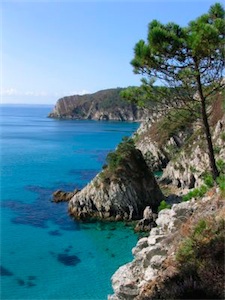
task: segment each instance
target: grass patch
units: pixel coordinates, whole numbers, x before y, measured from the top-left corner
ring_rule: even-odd
[[[180,245],[176,254],[176,260],[181,264],[190,264],[194,263],[197,268],[201,266],[201,261],[208,258],[207,257],[206,253],[210,254],[210,253],[214,254],[215,250],[214,245],[216,246],[217,243],[224,243],[225,222],[221,217],[220,219],[211,216],[205,219],[201,219],[194,227],[191,232],[190,236],[185,238]]]
[[[181,131],[185,131],[192,126],[193,122],[197,119],[195,115],[189,111],[187,110],[181,109],[177,110],[175,109],[171,109],[166,116],[159,121],[155,129],[155,138],[159,145],[164,145],[166,140],[168,140],[175,135],[179,134]],[[174,151],[179,151],[174,149],[169,149],[172,153],[174,156]]]
[[[189,235],[180,244],[176,253],[176,260],[180,269],[179,277],[176,282],[187,282],[190,278],[193,281],[190,285],[190,290],[192,290],[192,294],[196,296],[197,292],[198,291],[206,297],[196,298],[199,299],[223,299],[224,293],[224,253],[225,231],[225,220],[221,217],[219,218],[215,215],[200,220],[192,229]],[[187,285],[184,291],[184,295],[187,295]],[[184,299],[183,297],[178,299]]]
[[[192,190],[182,197],[182,201],[188,201],[192,199],[192,198],[196,198],[203,197],[209,189],[208,186],[204,185],[203,185],[198,188],[196,188]]]
[[[128,137],[124,137],[122,140],[122,142],[120,143],[115,151],[108,153],[107,158],[106,156],[107,167],[110,171],[114,171],[116,169],[122,164],[124,159],[129,153],[135,149],[135,144],[133,139]]]
[[[159,207],[158,208],[158,212],[159,212],[164,209],[170,209],[171,207],[171,205],[170,204],[166,204],[168,203],[164,200],[163,199],[160,203]]]

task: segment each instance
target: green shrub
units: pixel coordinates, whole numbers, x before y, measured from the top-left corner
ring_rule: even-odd
[[[182,197],[182,201],[188,201],[197,196],[198,192],[197,194],[197,189],[195,189],[189,192],[185,195]]]
[[[208,187],[206,185],[202,185],[201,187],[200,185],[199,191],[199,195],[200,197],[204,196],[207,191],[208,191]]]
[[[171,205],[167,204],[165,200],[162,200],[160,203],[159,207],[158,208],[158,212],[159,212],[164,209],[170,209],[171,207]]]
[[[203,220],[200,220],[194,229],[194,236],[196,236],[202,234],[202,232],[206,229],[207,225],[205,220],[201,219]]]
[[[208,187],[205,185],[203,185],[198,188],[196,188],[191,191],[182,197],[182,201],[188,201],[192,199],[193,198],[203,197],[208,190]]]
[[[190,165],[190,170],[192,173],[196,173],[197,171],[197,169],[195,167],[191,166]]]
[[[222,159],[218,159],[216,162],[217,167],[219,172],[221,173],[225,173],[225,163]]]
[[[221,134],[221,138],[224,142],[225,140],[225,132],[222,132]]]
[[[138,133],[134,133],[133,138],[134,143],[137,143],[140,139],[140,135]]]
[[[180,262],[189,261],[189,262],[194,259],[194,242],[192,238],[186,238],[181,245],[176,254],[176,260]]]
[[[210,218],[202,219],[196,224],[192,230],[191,234],[183,240],[176,254],[176,260],[181,263],[187,264],[194,261],[199,267],[198,260],[202,260],[202,256],[200,254],[206,255],[205,259],[207,259],[207,255],[205,252],[209,252],[213,251],[213,243],[217,244],[220,239],[224,242],[224,220],[222,219],[217,220],[211,217]]]
[[[187,194],[182,196],[182,201],[184,202],[188,201],[193,197],[190,197],[189,193]]]
[[[118,167],[122,160],[122,157],[115,152],[112,152],[108,153],[106,160],[107,163],[109,168],[112,170],[112,169],[116,169]]]
[[[225,174],[224,176],[223,174],[219,176],[216,181],[223,196],[225,196]]]
[[[214,152],[215,154],[219,154],[221,149],[219,146],[215,146],[214,148]]]
[[[123,136],[122,141],[118,146],[116,150],[117,153],[124,154],[129,151],[133,150],[135,148],[135,144],[133,139],[128,137],[124,137]]]
[[[222,217],[218,218],[217,213],[213,216],[206,216],[195,225],[189,226],[189,233],[185,235],[177,249],[175,258],[178,263],[179,273],[178,271],[178,276],[175,277],[176,281],[176,285],[185,289],[185,295],[187,295],[187,287],[193,291],[196,289],[199,293],[199,290],[206,291],[206,294],[202,293],[204,297],[194,297],[194,292],[192,297],[166,298],[170,299],[224,299],[224,239],[225,235],[224,228],[224,221]],[[211,295],[212,291],[212,297],[205,297],[205,295]],[[193,284],[190,285],[190,280],[194,280]],[[185,282],[189,284],[185,286]],[[169,287],[171,288],[171,283]]]
[[[214,181],[212,175],[208,174],[205,174],[203,178],[204,180],[205,185],[210,188],[214,186]]]
[[[135,144],[133,139],[128,137],[124,137],[122,140],[122,142],[120,143],[115,151],[108,153],[107,157],[106,158],[107,168],[105,165],[104,170],[108,169],[109,171],[113,171],[117,169],[122,163],[124,158],[135,149]]]

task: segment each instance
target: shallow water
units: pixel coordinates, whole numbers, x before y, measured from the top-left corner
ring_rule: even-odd
[[[1,118],[1,256],[1,299],[106,299],[111,290],[110,278],[118,267],[132,259],[131,250],[136,243],[137,237],[130,228],[121,223],[77,223],[68,216],[66,203],[55,204],[51,202],[51,193],[57,189],[72,190],[76,188],[81,188],[97,174],[105,160],[107,153],[115,148],[123,136],[130,136],[138,127],[138,123],[58,120],[45,118],[52,108],[47,106],[0,106]]]

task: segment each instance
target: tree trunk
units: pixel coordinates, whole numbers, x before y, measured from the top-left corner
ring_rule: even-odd
[[[195,60],[195,64],[197,73],[197,80],[198,90],[201,102],[201,109],[202,119],[208,147],[208,152],[210,164],[212,174],[214,181],[219,176],[219,172],[217,167],[216,164],[212,140],[208,118],[206,108],[206,100],[203,94],[201,81],[197,63]]]

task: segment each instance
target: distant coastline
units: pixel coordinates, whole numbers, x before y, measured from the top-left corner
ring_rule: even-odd
[[[128,102],[123,99],[120,94],[125,88],[118,88],[112,89],[101,90],[97,92],[92,94],[78,95],[68,96],[61,98],[57,101],[55,106],[53,110],[49,113],[48,117],[58,119],[71,119],[80,120],[85,119],[102,121],[128,121],[137,122],[145,120],[149,114],[148,110],[145,108],[140,108],[136,105]]]

